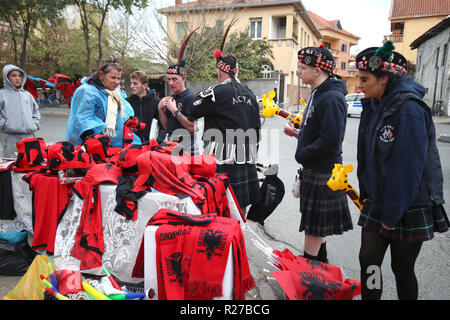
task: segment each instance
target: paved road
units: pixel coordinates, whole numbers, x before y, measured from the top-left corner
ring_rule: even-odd
[[[272,141],[278,144],[274,149],[264,154],[264,149],[260,154],[264,157],[263,161],[280,163],[279,177],[285,182],[286,194],[282,202],[276,210],[266,221],[264,228],[269,236],[297,249],[299,253],[303,253],[303,244],[304,234],[297,232],[300,224],[299,200],[292,197],[291,187],[297,164],[294,158],[296,140],[283,134],[275,135],[277,128],[283,128],[285,120],[280,118],[269,118],[264,125]],[[436,234],[435,239],[424,243],[423,248],[417,260],[416,269],[419,285],[419,299],[450,299],[450,279],[448,275],[450,268],[450,232],[441,234]],[[342,267],[347,275],[359,280],[359,267],[358,256],[360,245],[361,228],[357,224],[360,210],[349,200],[354,229],[339,236],[329,237],[327,245],[330,263]],[[353,172],[349,174],[350,183],[358,190],[358,185],[356,175],[356,158],[357,130],[359,123],[359,118],[349,118],[343,148],[343,164],[352,164],[354,168]],[[446,202],[445,209],[450,214],[450,160],[450,143],[438,142],[444,176],[444,195]],[[390,254],[388,250],[382,268],[384,283],[384,290],[382,299],[397,299],[394,276],[390,268]],[[436,125],[437,137],[441,134],[450,134],[450,122],[447,117],[444,121],[436,119]]]
[[[294,253],[301,254],[303,250],[303,235],[298,232],[300,218],[298,199],[293,198],[290,190],[297,165],[294,158],[296,143],[295,139],[285,136],[282,132],[285,120],[278,117],[266,119],[264,126],[263,141],[260,151],[260,160],[264,163],[280,163],[279,177],[285,182],[286,194],[282,202],[276,210],[266,221],[264,229],[259,228],[256,223],[249,226],[272,247],[276,249],[290,248]],[[442,234],[437,234],[434,240],[425,243],[417,261],[416,270],[419,283],[419,299],[450,299],[450,279],[447,274],[450,269],[450,232]],[[341,236],[328,237],[328,247],[330,263],[342,267],[347,275],[359,280],[359,268],[358,255],[360,243],[360,229],[357,225],[358,210],[354,204],[349,202],[352,217],[354,224],[354,230],[348,232]],[[250,243],[246,237],[248,255],[251,264],[256,270],[252,273],[260,288],[259,297],[263,299],[276,299],[280,298],[280,292],[273,280],[267,280],[263,270],[268,267],[263,254]],[[66,121],[66,116],[47,112],[43,112],[43,118],[39,136],[44,138],[48,144],[60,141],[64,136]],[[356,171],[356,135],[359,118],[349,118],[344,145],[344,164],[353,164]],[[450,143],[438,142],[444,174],[444,195],[447,203],[445,207],[450,214],[450,147]],[[388,250],[383,266],[384,288],[382,299],[397,299],[394,277],[390,268],[390,255]],[[0,299],[14,287],[20,277],[0,277]],[[437,137],[441,134],[450,134],[450,119],[436,119]],[[357,188],[356,174],[354,170],[349,176],[351,184]],[[247,230],[246,235],[250,235]]]

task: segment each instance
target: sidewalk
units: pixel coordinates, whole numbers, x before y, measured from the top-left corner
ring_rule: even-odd
[[[39,109],[41,116],[50,117],[68,117],[70,113],[70,108],[67,107],[67,105],[63,105],[59,107],[54,107],[40,106]]]

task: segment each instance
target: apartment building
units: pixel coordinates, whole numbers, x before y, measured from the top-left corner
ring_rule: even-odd
[[[298,66],[297,53],[302,47],[318,45],[323,36],[300,0],[201,0],[184,3],[180,0],[174,0],[174,5],[157,10],[167,17],[167,31],[177,42],[182,41],[187,30],[192,30],[193,27],[203,23],[212,27],[217,26],[222,28],[228,25],[233,17],[239,18],[231,29],[230,33],[248,30],[251,39],[267,39],[271,44],[274,58],[272,62],[273,66],[262,66],[261,78],[265,77],[278,77],[279,94],[280,100],[292,104],[297,104],[300,90],[299,79],[296,72]]]

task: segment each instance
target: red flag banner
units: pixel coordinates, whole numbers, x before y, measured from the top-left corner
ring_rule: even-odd
[[[282,271],[275,271],[271,272],[286,294],[286,298],[290,300],[350,300],[361,293],[361,287],[360,282],[346,277],[341,268],[314,260],[295,256],[287,249],[282,252],[275,250],[273,252],[278,258],[280,264],[276,266]]]

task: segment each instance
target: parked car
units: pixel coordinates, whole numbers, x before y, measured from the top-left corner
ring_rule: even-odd
[[[356,115],[360,116],[360,115],[362,111],[362,105],[360,101],[363,97],[364,99],[364,94],[362,93],[353,93],[355,94],[350,94],[345,97],[348,109],[347,113],[348,117],[353,116],[351,115]]]

